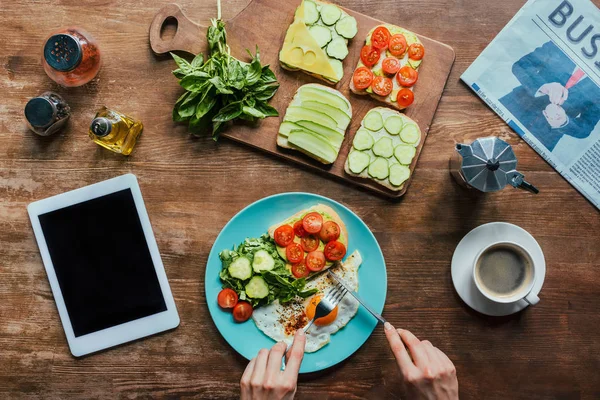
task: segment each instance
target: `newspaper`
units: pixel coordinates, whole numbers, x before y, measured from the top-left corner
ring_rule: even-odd
[[[487,47],[461,77],[508,125],[600,210],[600,10],[588,0],[529,0]]]

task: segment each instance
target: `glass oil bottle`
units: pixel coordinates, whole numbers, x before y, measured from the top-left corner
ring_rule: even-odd
[[[96,115],[90,126],[89,133],[90,138],[97,144],[116,153],[120,153],[124,155],[129,155],[132,151],[136,143],[137,138],[141,134],[143,127],[141,122],[116,111],[102,107]]]

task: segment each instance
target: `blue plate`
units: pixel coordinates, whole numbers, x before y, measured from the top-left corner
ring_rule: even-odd
[[[255,325],[252,319],[244,323],[236,323],[229,312],[224,311],[217,305],[217,297],[222,287],[219,277],[219,273],[222,267],[219,257],[219,252],[239,244],[247,237],[258,237],[266,232],[270,226],[284,220],[299,211],[320,203],[332,207],[339,215],[346,225],[349,239],[347,256],[358,249],[364,262],[359,269],[359,295],[376,311],[381,313],[385,302],[387,287],[387,278],[384,257],[374,236],[367,226],[357,215],[341,204],[325,197],[308,193],[283,193],[262,199],[246,207],[230,220],[219,234],[212,248],[208,259],[205,277],[205,288],[207,302],[212,319],[223,337],[235,350],[247,359],[255,357],[260,349],[273,347],[274,341],[262,333]],[[300,373],[307,373],[326,369],[346,359],[362,346],[372,333],[378,322],[363,307],[359,307],[357,315],[342,329],[330,337],[332,341],[316,352],[305,354]]]

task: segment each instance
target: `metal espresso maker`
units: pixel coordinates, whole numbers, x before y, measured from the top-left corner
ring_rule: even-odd
[[[537,194],[539,189],[524,180],[524,175],[516,170],[517,160],[512,148],[508,143],[496,137],[477,138],[472,144],[456,144],[456,153],[450,158],[450,172],[457,182],[463,186],[476,189],[482,192],[495,192],[501,190],[508,184],[516,188],[524,189]]]

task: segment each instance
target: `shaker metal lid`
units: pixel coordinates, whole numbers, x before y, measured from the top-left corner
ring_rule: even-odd
[[[40,97],[36,97],[29,100],[25,107],[24,113],[31,126],[38,128],[46,128],[53,122],[56,117],[57,110],[54,104],[46,98]]]
[[[468,184],[484,192],[491,192],[501,190],[512,179],[516,172],[517,160],[511,146],[506,142],[496,137],[488,137],[475,140],[471,145],[457,144],[456,149],[463,157],[461,170]]]
[[[103,117],[98,117],[93,120],[90,126],[90,129],[95,135],[100,137],[108,135],[112,129],[112,124],[107,118]]]
[[[80,43],[74,36],[66,34],[57,34],[50,37],[47,41],[44,47],[44,57],[46,61],[53,69],[64,72],[69,71],[77,67],[81,61],[82,57],[82,48]]]

